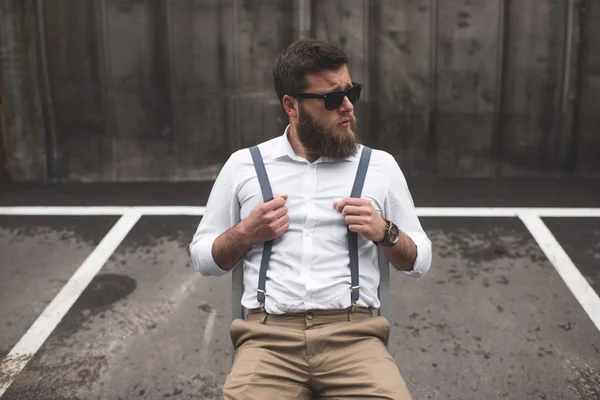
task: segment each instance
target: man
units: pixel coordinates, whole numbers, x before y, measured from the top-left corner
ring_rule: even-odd
[[[431,244],[420,224],[404,177],[394,158],[386,152],[373,149],[360,199],[350,197],[359,162],[365,147],[358,144],[354,104],[360,97],[361,85],[352,82],[347,66],[348,56],[331,44],[310,39],[295,42],[280,55],[273,70],[274,86],[290,122],[283,135],[258,145],[274,195],[272,200],[264,202],[252,155],[248,148],[235,152],[224,165],[213,187],[204,215],[190,246],[194,266],[203,275],[219,276],[232,269],[240,259],[244,261],[244,292],[242,303],[249,311],[247,320],[235,320],[230,331],[236,351],[234,364],[223,388],[225,399],[310,399],[313,392],[324,398],[356,398],[411,399],[395,362],[386,349],[390,326],[385,318],[373,316],[372,310],[379,308],[377,246],[383,246],[385,254],[395,268],[406,275],[421,276],[430,268]],[[349,257],[348,231],[358,233],[358,285],[352,287]],[[258,287],[259,273],[265,243],[273,240],[264,292]],[[356,302],[350,294],[355,292],[359,296]]]

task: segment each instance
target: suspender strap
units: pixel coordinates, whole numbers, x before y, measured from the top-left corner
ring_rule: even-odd
[[[271,187],[262,157],[259,149],[256,145],[250,148],[250,149],[255,169],[257,174],[263,197],[265,203],[272,200],[273,196]],[[271,240],[264,243],[261,263],[259,273],[259,277],[257,293],[257,298],[260,304],[264,305],[265,301],[266,287],[266,274],[269,263],[272,250],[273,241]]]
[[[358,238],[357,233],[353,232],[348,229],[348,237],[350,261],[351,279],[351,301],[354,306],[359,298],[358,248]],[[252,146],[250,150],[262,192],[264,203],[273,199],[272,191],[268,177],[260,151],[257,146]],[[371,155],[372,149],[363,145],[363,150],[361,156],[351,195],[352,199],[361,197],[365,179]],[[257,293],[257,299],[262,306],[265,302],[266,274],[272,250],[273,240],[264,243],[261,263],[259,273],[259,279]]]
[[[355,305],[359,298],[359,282],[358,259],[358,236],[356,232],[352,232],[348,228],[349,257],[350,255],[351,285],[351,301],[352,305]],[[362,193],[367,170],[369,165],[372,149],[363,145],[363,150],[361,156],[351,195],[352,198],[360,198]]]

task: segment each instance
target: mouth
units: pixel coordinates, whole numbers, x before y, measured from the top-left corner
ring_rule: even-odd
[[[345,121],[341,121],[338,125],[339,125],[343,127],[349,127],[351,123],[351,120],[343,120]]]

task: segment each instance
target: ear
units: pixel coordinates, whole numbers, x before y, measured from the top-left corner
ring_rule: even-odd
[[[284,95],[283,99],[282,100],[283,106],[286,112],[291,118],[296,119],[298,118],[298,109],[299,105],[297,99],[294,98],[288,95]]]

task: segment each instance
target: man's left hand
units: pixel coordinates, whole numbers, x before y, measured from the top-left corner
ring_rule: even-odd
[[[351,231],[361,234],[365,239],[373,241],[380,241],[384,239],[387,223],[379,213],[375,209],[369,200],[357,198],[346,198],[338,202],[334,202],[334,208],[345,217],[345,221]]]

